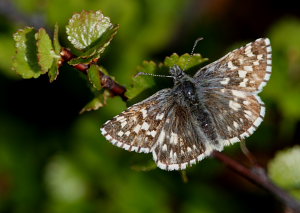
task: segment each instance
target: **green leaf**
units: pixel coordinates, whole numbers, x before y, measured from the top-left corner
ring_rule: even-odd
[[[195,66],[197,66],[204,62],[208,60],[207,58],[203,58],[200,54],[195,54],[191,55],[186,53],[186,54],[179,56],[175,53],[173,53],[170,57],[166,57],[164,61],[164,65],[170,67],[174,67],[172,66],[177,65],[181,67],[182,69],[187,70]]]
[[[104,32],[108,29],[112,27],[112,23],[111,23],[109,18],[104,16],[101,11],[82,11],[84,12],[74,14],[70,20],[69,19],[69,23],[66,27],[66,33],[67,31],[69,41],[73,44],[75,48],[82,50],[86,48],[101,37]]]
[[[299,165],[300,159],[300,146],[294,146],[294,147],[278,152],[273,160],[269,163],[268,168],[269,174],[272,180],[295,196],[296,198],[300,200],[300,169]]]
[[[135,97],[145,90],[145,89],[153,87],[155,84],[153,77],[149,76],[138,76],[133,78],[133,82],[131,87],[130,87],[126,93],[127,97],[130,99],[134,98]],[[147,73],[154,74],[158,67],[153,61],[144,61],[142,65],[136,68],[138,72],[143,72]]]
[[[59,65],[61,58],[60,53],[62,48],[59,42],[58,34],[59,30],[59,28],[58,24],[55,24],[54,32],[53,37],[53,43],[54,51],[56,55],[54,59],[51,67],[48,73],[49,79],[51,84],[54,80],[56,80],[59,74]]]
[[[53,58],[54,60],[55,55],[50,37],[49,36],[44,28],[40,28],[37,34],[37,41],[38,59],[39,65],[41,66],[43,74],[44,73],[46,73],[51,67],[53,63]]]
[[[99,67],[100,66],[96,65],[93,64],[88,70],[88,76],[89,80],[92,84],[97,90],[101,90],[102,88],[101,83],[101,79]]]
[[[110,42],[114,37],[116,34],[119,27],[118,25],[114,25],[113,27],[109,29],[84,52],[78,57],[73,59],[67,63],[71,64],[69,65],[86,64],[87,64],[91,62],[96,59],[99,59],[101,55],[104,51],[106,47],[110,44]]]
[[[49,79],[51,84],[54,80],[56,80],[59,74],[59,60],[61,59],[55,59],[55,61],[54,59],[51,67],[48,73]]]
[[[93,60],[98,59],[100,58],[100,54],[95,54],[93,55],[89,56],[91,57],[81,57],[81,56],[71,59],[73,60],[68,61],[68,64],[74,66],[80,64],[90,64]]]
[[[53,44],[55,53],[59,55],[61,51],[61,49],[62,49],[60,44],[59,41],[59,28],[58,24],[55,24],[53,39]]]
[[[108,91],[104,91],[104,92],[99,94],[91,101],[85,106],[84,107],[80,112],[81,115],[83,112],[95,110],[99,109],[99,108],[104,106],[106,105],[106,101],[109,96],[109,92]]]
[[[16,43],[16,53],[14,58],[13,59],[13,70],[14,70],[24,78],[35,78],[39,77],[43,73],[39,64],[38,65],[37,49],[35,35],[36,32],[34,28],[30,27],[28,27],[17,31],[13,36]]]
[[[84,11],[79,14],[74,14],[66,28],[67,30],[68,38],[73,45],[78,49],[83,50],[82,54],[68,62],[71,65],[83,64],[87,64],[96,59],[99,59],[101,55],[110,42],[116,34],[119,27],[118,25],[114,25],[111,23],[109,18],[104,16],[101,11]]]

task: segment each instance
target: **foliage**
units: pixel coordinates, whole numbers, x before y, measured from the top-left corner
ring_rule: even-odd
[[[296,146],[291,148],[284,150],[278,152],[273,160],[269,163],[268,167],[270,176],[277,184],[290,192],[296,197],[300,200],[300,171],[299,167],[300,157],[300,146]]]
[[[152,156],[128,152],[113,146],[102,137],[99,130],[100,125],[126,108],[126,103],[119,98],[109,98],[109,91],[104,89],[100,83],[99,72],[112,76],[128,89],[127,95],[134,101],[137,96],[147,97],[147,90],[170,86],[172,82],[168,79],[145,76],[132,77],[138,72],[144,72],[167,75],[169,67],[176,62],[191,73],[203,65],[205,57],[210,56],[210,62],[226,53],[225,48],[231,50],[237,46],[227,48],[233,41],[244,44],[260,35],[270,38],[273,51],[273,72],[270,81],[262,93],[262,98],[266,105],[266,118],[254,135],[247,140],[247,145],[259,162],[269,162],[269,172],[274,181],[298,197],[297,180],[293,179],[298,172],[296,151],[297,147],[281,152],[272,160],[273,154],[283,147],[299,144],[299,67],[300,21],[296,18],[285,18],[278,22],[276,16],[270,26],[266,26],[263,30],[270,30],[264,35],[262,31],[262,25],[255,27],[244,24],[235,29],[231,28],[233,22],[229,22],[217,15],[216,8],[208,10],[202,3],[199,7],[191,8],[188,1],[181,0],[167,1],[154,0],[148,1],[131,0],[127,1],[113,0],[93,1],[71,0],[63,1],[14,0],[20,10],[29,16],[42,13],[50,27],[42,23],[46,30],[30,27],[17,31],[21,25],[10,20],[0,19],[1,28],[0,33],[0,94],[3,102],[0,107],[0,212],[180,212],[280,212],[279,205],[269,195],[230,172],[214,159],[208,158],[187,170],[188,183],[183,182],[180,173],[151,169]],[[110,18],[109,31],[106,42],[95,39],[85,48],[78,47],[68,40],[64,25],[70,26],[68,20],[74,13],[99,9]],[[68,65],[60,67],[61,52],[64,47],[70,48],[81,62],[87,63],[95,59],[100,58],[85,74]],[[195,52],[201,52],[204,57],[195,55],[191,58],[181,52],[190,52],[194,39],[202,35],[206,38],[197,48]],[[245,161],[237,144],[224,150],[241,162]],[[11,35],[16,31],[15,38],[21,44],[16,54],[13,47],[15,43]],[[18,77],[11,69],[11,59],[14,54],[14,69],[19,71]],[[85,104],[83,111],[99,109],[79,116],[78,113]],[[112,40],[108,39],[116,30],[119,34]],[[106,51],[96,51],[93,45],[98,45]],[[246,28],[256,31],[245,36]],[[96,17],[88,12],[84,13],[92,20]],[[237,23],[249,23],[244,18]],[[47,73],[52,84],[47,84]],[[195,10],[197,14],[190,14],[191,9]],[[49,34],[54,25],[54,33]],[[19,78],[33,78],[29,80],[23,80]],[[285,177],[281,169],[289,175]],[[205,10],[210,16],[204,16]],[[170,54],[175,51],[181,54]],[[110,41],[109,47],[104,45]],[[251,20],[256,18],[251,14]],[[42,53],[45,58],[38,56]]]

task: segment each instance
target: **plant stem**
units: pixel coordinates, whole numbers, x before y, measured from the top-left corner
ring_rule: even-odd
[[[127,97],[125,94],[126,90],[127,92],[126,88],[115,81],[109,76],[104,74],[103,72],[99,71],[99,74],[101,79],[101,83],[102,87],[110,91],[110,92],[112,96],[119,96],[121,97],[123,101],[127,101],[128,98]],[[62,59],[61,64],[65,63],[76,57],[69,49],[65,48],[63,48],[61,52],[61,55]],[[76,69],[86,74],[87,74],[88,70],[89,69],[91,64],[78,64],[74,66],[72,66]],[[96,62],[92,62],[90,63],[94,63]]]
[[[256,166],[250,169],[238,162],[218,151],[213,151],[212,156],[221,161],[227,166],[234,171],[240,175],[244,177],[253,183],[263,188],[272,194],[286,206],[293,210],[296,213],[300,213],[300,203],[284,190],[272,182],[268,176],[267,173],[262,167]]]

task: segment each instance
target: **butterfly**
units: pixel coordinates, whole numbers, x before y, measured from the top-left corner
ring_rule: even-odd
[[[170,68],[170,73],[174,80],[173,88],[162,89],[146,99],[133,105],[120,114],[105,123],[101,129],[103,136],[113,144],[126,150],[147,153],[151,152],[158,167],[164,170],[183,170],[210,155],[214,150],[221,151],[226,146],[238,142],[252,134],[262,122],[265,115],[265,106],[261,99],[258,95],[270,78],[272,66],[271,46],[269,38],[260,38],[253,42],[234,50],[218,60],[203,67],[192,77],[185,73],[183,69],[176,65]]]

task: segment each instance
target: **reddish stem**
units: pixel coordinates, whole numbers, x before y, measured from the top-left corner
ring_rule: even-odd
[[[106,75],[102,72],[100,70],[99,75],[100,73],[101,83],[102,87],[110,91],[111,95],[114,96],[120,96],[124,102],[128,99],[125,94],[126,90],[127,89],[123,86],[114,81],[111,77]],[[64,63],[65,63],[76,57],[71,51],[70,49],[64,48],[63,48],[61,52],[62,60],[61,64]],[[73,67],[85,73],[87,73],[88,70],[90,66],[90,64],[78,64]],[[96,60],[95,60],[90,63],[95,63],[98,61]]]

